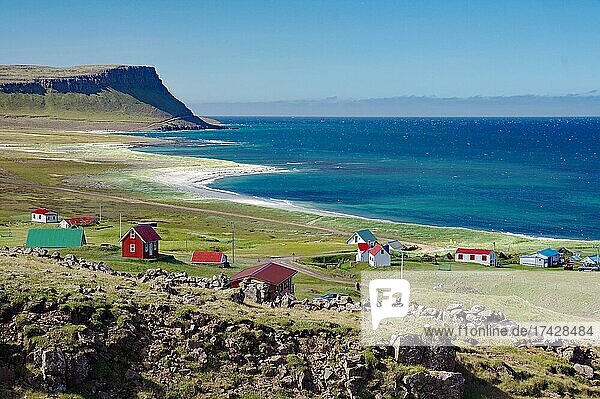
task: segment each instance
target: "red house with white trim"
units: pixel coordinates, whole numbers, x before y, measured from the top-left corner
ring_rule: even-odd
[[[478,249],[458,248],[455,254],[455,261],[460,262],[475,263],[487,266],[497,266],[497,258],[495,252],[492,250],[482,249]]]
[[[242,280],[247,279],[259,281],[269,285],[269,291],[271,294],[278,295],[294,292],[294,287],[292,282],[292,278],[297,272],[294,270],[273,262],[269,262],[258,266],[248,268],[241,271],[231,277],[231,288],[237,288]]]
[[[122,257],[128,258],[147,259],[157,259],[159,254],[158,241],[163,240],[150,225],[138,225],[133,227],[121,238],[122,252]]]
[[[227,257],[224,253],[215,251],[213,252],[206,252],[196,251],[192,253],[191,264],[202,264],[217,265],[221,267],[226,267],[229,265],[227,261]]]

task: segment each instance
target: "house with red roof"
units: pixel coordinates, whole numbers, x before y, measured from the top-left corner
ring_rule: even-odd
[[[228,267],[227,256],[222,252],[212,251],[214,252],[208,252],[194,251],[191,258],[191,263],[195,265],[199,265],[203,264],[210,265],[216,265],[220,267]]]
[[[369,251],[372,247],[372,245],[368,243],[358,243],[357,245],[356,262],[368,262],[369,258]]]
[[[83,217],[79,217],[64,219],[59,224],[61,228],[69,229],[83,227],[90,226],[94,225],[98,223],[98,218],[91,216],[87,216]]]
[[[270,287],[269,292],[273,295],[281,295],[287,293],[294,293],[294,288],[292,278],[297,272],[294,270],[273,262],[263,264],[245,269],[237,273],[230,278],[232,288],[237,288],[243,280],[248,279],[265,283]]]
[[[38,208],[33,210],[31,216],[31,222],[48,223],[58,223],[58,213],[49,209],[45,208]]]
[[[147,259],[153,259],[158,258],[159,253],[158,242],[162,239],[150,225],[138,225],[133,227],[121,238],[122,252],[122,257],[128,258]]]
[[[389,245],[383,245],[376,243],[372,248],[368,250],[368,259],[369,265],[373,267],[384,266],[391,266],[391,257],[389,251]]]
[[[454,260],[458,262],[475,263],[487,266],[497,266],[497,258],[495,252],[492,250],[484,249],[480,249],[458,248],[455,253]]]

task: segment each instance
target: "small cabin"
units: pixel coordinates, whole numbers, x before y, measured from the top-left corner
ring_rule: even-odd
[[[64,230],[64,229],[51,228],[49,229],[29,229],[26,241],[26,248],[44,248],[48,249],[59,248],[68,248],[81,247],[87,243],[85,234],[83,229]]]
[[[369,243],[358,243],[357,245],[356,262],[368,262],[369,258],[369,252],[372,247]]]
[[[600,256],[596,255],[592,256],[588,256],[582,259],[582,261],[580,257],[579,259],[583,264],[589,266],[600,265]],[[572,256],[571,259],[576,260],[574,256]]]
[[[454,260],[457,262],[475,263],[487,266],[497,266],[497,256],[493,250],[483,249],[459,248],[455,251]]]
[[[159,251],[158,242],[162,239],[154,229],[149,225],[138,225],[131,228],[121,239],[122,257],[126,258],[149,259],[156,259],[159,255]]]
[[[519,262],[521,265],[530,266],[542,267],[544,268],[557,266],[562,263],[561,255],[558,251],[548,248],[537,252],[521,256]]]
[[[245,269],[237,273],[231,277],[231,288],[239,288],[240,282],[246,279],[258,281],[265,283],[269,286],[269,293],[275,296],[294,292],[294,286],[291,278],[297,273],[295,270],[289,268],[273,262],[263,264]]]
[[[45,208],[38,208],[31,212],[31,221],[41,223],[58,223],[58,213],[49,209]]]
[[[227,256],[222,252],[215,251],[211,252],[194,251],[191,258],[191,263],[195,265],[216,265],[220,267],[228,267]]]
[[[98,218],[90,216],[86,216],[84,217],[80,217],[64,219],[59,223],[59,227],[66,229],[70,229],[82,227],[92,226],[98,223]]]
[[[386,266],[391,266],[391,257],[389,251],[389,247],[386,245],[382,246],[382,245],[378,243],[368,251],[368,259],[369,265],[373,267]]]

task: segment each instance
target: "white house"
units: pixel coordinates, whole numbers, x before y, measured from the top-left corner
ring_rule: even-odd
[[[561,255],[558,251],[548,248],[547,249],[539,251],[535,253],[524,255],[520,257],[520,263],[521,265],[541,267],[551,267],[559,265],[561,262]]]
[[[478,249],[458,248],[455,253],[454,260],[458,262],[475,263],[487,266],[496,266],[498,261],[495,252],[492,250],[482,249]]]
[[[58,223],[58,213],[54,211],[44,208],[37,208],[32,212],[31,217],[31,222],[48,223]]]
[[[372,247],[369,243],[358,243],[357,248],[356,258],[356,262],[368,262],[369,260],[369,252]]]
[[[374,267],[381,266],[391,266],[391,259],[388,246],[382,246],[377,243],[367,252],[369,253],[368,257],[369,265]]]
[[[369,246],[374,246],[377,240],[373,233],[370,230],[364,229],[356,232],[347,240],[347,244],[362,244],[366,243],[371,245]]]
[[[596,255],[594,256],[589,256],[585,257],[582,261],[583,264],[587,266],[588,265],[590,266],[600,264],[600,256]]]

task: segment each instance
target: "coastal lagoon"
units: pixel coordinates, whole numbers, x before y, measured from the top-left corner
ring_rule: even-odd
[[[169,138],[170,143],[137,148],[145,152],[231,160],[238,162],[274,167],[287,173],[255,174],[221,179],[209,184],[214,188],[256,197],[286,201],[313,208],[372,218],[438,226],[452,226],[546,237],[585,239],[600,239],[600,118],[308,118],[223,117],[219,119],[234,128],[227,130],[144,133],[143,136]]]

